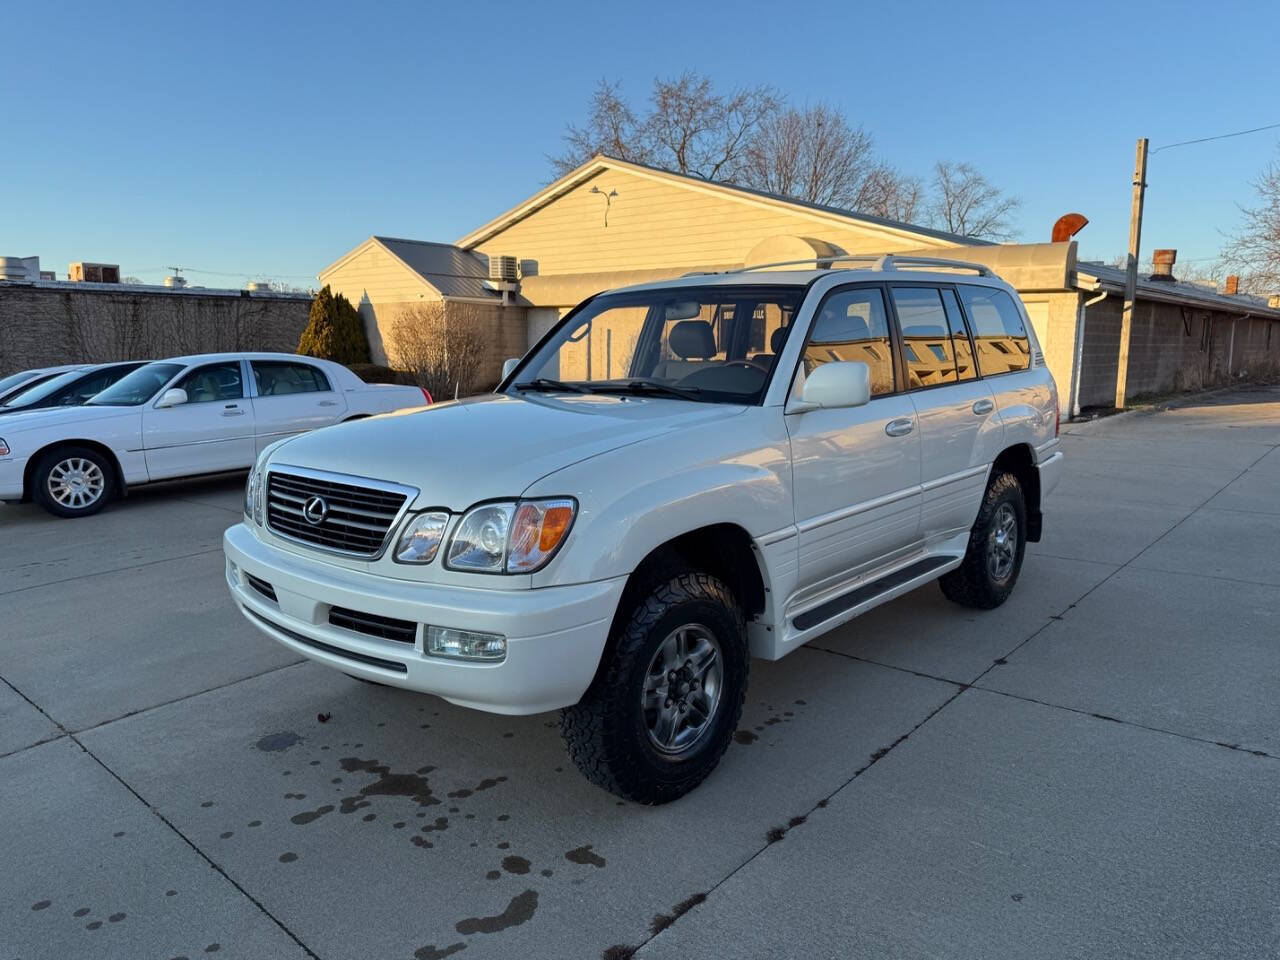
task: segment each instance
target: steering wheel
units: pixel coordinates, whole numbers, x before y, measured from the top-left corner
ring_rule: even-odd
[[[754,370],[759,370],[767,373],[768,369],[766,365],[759,363],[754,360],[742,359],[728,361],[722,366],[745,366]]]

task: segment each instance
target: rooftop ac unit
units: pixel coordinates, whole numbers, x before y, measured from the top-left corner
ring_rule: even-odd
[[[514,283],[518,281],[518,260],[515,256],[503,255],[501,256],[490,256],[489,261],[489,279],[496,281]]]

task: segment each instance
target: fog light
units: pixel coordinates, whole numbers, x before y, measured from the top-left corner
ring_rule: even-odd
[[[426,652],[431,655],[461,659],[488,661],[499,661],[505,659],[506,651],[506,638],[500,635],[427,625],[426,630]]]

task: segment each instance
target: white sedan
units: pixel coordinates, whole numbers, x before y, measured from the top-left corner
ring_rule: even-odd
[[[58,517],[79,517],[94,513],[127,488],[154,481],[249,469],[263,449],[280,438],[345,421],[430,404],[430,394],[416,387],[368,384],[338,363],[290,354],[254,353],[187,356],[146,364],[87,402],[84,406],[11,415],[0,426],[0,501],[11,502],[33,499]]]

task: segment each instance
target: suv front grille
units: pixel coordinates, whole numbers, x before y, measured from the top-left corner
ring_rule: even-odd
[[[383,639],[412,644],[416,641],[417,624],[411,622],[357,611],[339,607],[332,607],[329,614],[329,623],[334,626]]]
[[[392,485],[371,485],[367,482],[344,482],[315,472],[268,471],[266,493],[267,525],[272,531],[284,537],[354,557],[370,559],[380,556],[392,527],[409,501],[410,490]]]

